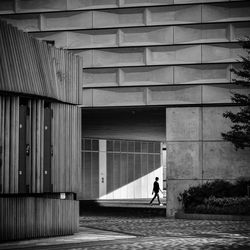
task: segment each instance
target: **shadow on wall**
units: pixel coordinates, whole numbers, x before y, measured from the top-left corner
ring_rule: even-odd
[[[133,199],[152,198],[152,188],[156,175],[161,179],[159,183],[162,190],[163,176],[163,168],[161,164],[161,151],[160,142],[114,140],[82,139],[82,151],[82,191],[80,195],[80,199],[90,200],[93,199]]]

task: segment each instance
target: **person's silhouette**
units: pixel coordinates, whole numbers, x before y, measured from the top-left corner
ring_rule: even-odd
[[[152,195],[155,194],[151,201],[150,200],[150,205],[151,205],[156,197],[157,197],[159,205],[161,204],[159,196],[159,191],[161,191],[163,193],[159,186],[158,180],[160,179],[157,177],[156,176],[155,181],[153,185],[153,188]]]

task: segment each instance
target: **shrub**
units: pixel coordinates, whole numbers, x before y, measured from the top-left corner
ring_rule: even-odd
[[[246,196],[244,197],[227,197],[223,198],[209,197],[207,200],[206,198],[202,207],[203,210],[202,213],[211,213],[216,214],[214,213],[221,214],[234,214],[249,215],[250,213],[250,198]],[[195,211],[198,212],[200,211]]]
[[[216,180],[212,182],[207,182],[201,185],[195,187],[191,187],[180,194],[178,198],[182,203],[185,212],[205,213],[233,214],[239,214],[239,210],[243,214],[247,214],[246,210],[243,206],[250,208],[250,204],[249,199],[245,197],[247,194],[247,188],[250,184],[250,179],[238,179],[234,185],[228,181],[220,180]],[[240,199],[234,197],[243,197]]]

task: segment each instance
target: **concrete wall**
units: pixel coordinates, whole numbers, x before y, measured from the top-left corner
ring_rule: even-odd
[[[250,177],[250,168],[249,170],[250,154],[249,149],[236,151],[231,143],[223,141],[221,136],[221,132],[226,132],[230,127],[230,122],[221,115],[228,110],[237,111],[238,107],[223,107],[198,107],[176,108],[166,108],[166,128],[167,150],[167,197],[167,212],[169,216],[173,216],[176,211],[182,207],[177,198],[179,193],[191,186],[195,186],[211,180],[220,179],[234,181],[239,177]]]
[[[228,84],[233,80],[229,69],[237,63],[238,55],[244,53],[237,42],[239,38],[249,35],[250,29],[250,1],[215,0],[199,0],[195,1],[185,0],[145,0],[141,1],[121,0],[107,0],[103,1],[83,0],[69,0],[57,1],[47,0],[41,1],[27,0],[15,0],[9,1],[5,0],[0,2],[0,13],[4,19],[35,37],[42,40],[53,40],[56,46],[66,48],[79,55],[83,56],[84,60],[81,104],[85,107],[100,106],[118,106],[170,104],[168,99],[158,98],[148,101],[147,97],[151,92],[158,95],[157,90],[141,90],[141,86],[168,86],[188,84]],[[118,103],[115,99],[122,100]],[[178,103],[183,103],[181,99]]]

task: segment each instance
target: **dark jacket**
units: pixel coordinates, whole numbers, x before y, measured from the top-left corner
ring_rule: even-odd
[[[155,193],[159,193],[159,188],[160,190],[159,185],[159,184],[156,180],[153,185],[153,190]]]

